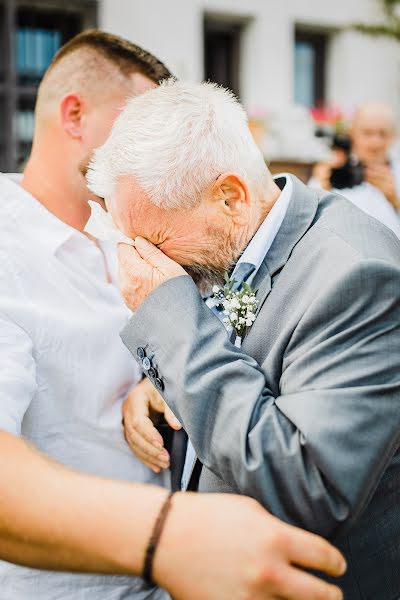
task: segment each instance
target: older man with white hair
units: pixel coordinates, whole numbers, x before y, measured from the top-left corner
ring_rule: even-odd
[[[341,187],[340,192],[362,210],[379,220],[396,233],[400,238],[400,164],[398,159],[391,155],[391,148],[393,144],[396,131],[394,114],[392,109],[384,103],[371,101],[361,105],[356,111],[350,128],[351,148],[351,154],[344,168],[348,170],[354,165],[360,173],[360,181],[355,181],[356,185]],[[310,185],[329,190],[335,187],[335,179],[331,179],[332,169],[329,164],[324,163],[316,165]]]
[[[194,449],[188,448],[182,474],[182,489],[198,487],[203,492],[238,492],[252,496],[279,518],[334,540],[348,559],[349,569],[341,582],[346,600],[392,600],[399,596],[400,530],[400,351],[400,245],[394,233],[337,194],[313,191],[288,174],[273,179],[249,133],[246,116],[236,99],[227,91],[210,84],[170,82],[131,101],[116,122],[108,141],[96,152],[88,176],[91,190],[104,197],[117,226],[128,236],[135,239],[134,246],[120,246],[120,282],[126,302],[135,313],[121,336],[162,397],[134,398],[124,413],[130,445],[145,464],[161,467],[152,419],[170,407],[188,434]],[[214,288],[213,311],[202,299]]]

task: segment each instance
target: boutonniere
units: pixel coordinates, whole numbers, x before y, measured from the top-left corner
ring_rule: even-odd
[[[225,283],[224,287],[214,286],[212,299],[215,307],[222,307],[224,316],[222,320],[229,332],[235,331],[236,335],[235,345],[240,347],[243,335],[247,329],[251,327],[256,317],[256,312],[258,301],[256,298],[256,291],[249,285],[243,282],[240,290],[234,290],[235,280],[231,278],[225,273]]]

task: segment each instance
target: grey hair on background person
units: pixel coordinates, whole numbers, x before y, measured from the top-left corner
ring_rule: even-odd
[[[171,79],[138,97],[131,99],[114,124],[108,140],[95,152],[87,174],[88,187],[95,194],[106,199],[114,196],[116,182],[120,176],[131,175],[135,178],[154,204],[163,208],[190,208],[199,204],[205,191],[222,173],[231,172],[242,177],[252,194],[263,197],[272,180],[262,155],[249,132],[246,112],[231,92],[213,83],[191,83]]]

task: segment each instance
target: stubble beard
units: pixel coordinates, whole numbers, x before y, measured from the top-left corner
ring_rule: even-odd
[[[207,297],[211,295],[213,286],[218,286],[223,287],[225,283],[225,274],[231,272],[244,249],[239,247],[239,243],[231,239],[225,239],[225,241],[220,237],[215,238],[215,245],[213,249],[204,254],[202,263],[192,263],[183,267],[193,279],[200,293],[203,297]]]

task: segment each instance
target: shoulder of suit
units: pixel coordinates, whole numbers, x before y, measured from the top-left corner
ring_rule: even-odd
[[[315,219],[308,233],[314,238],[314,243],[319,243],[322,249],[332,247],[341,247],[341,254],[346,252],[359,255],[360,259],[370,259],[386,260],[400,266],[400,242],[395,234],[380,222],[355,206],[348,200],[339,194],[331,192],[320,192],[319,197],[319,204]]]

